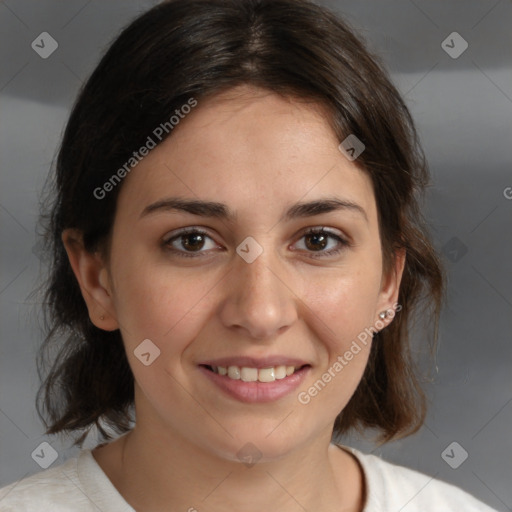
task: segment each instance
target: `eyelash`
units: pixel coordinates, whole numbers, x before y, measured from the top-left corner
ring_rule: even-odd
[[[311,251],[310,257],[315,259],[337,255],[343,250],[351,245],[347,240],[332,232],[322,227],[323,228],[311,228],[302,234],[301,239],[305,236],[319,234],[323,234],[337,241],[339,244],[337,248],[324,251]],[[163,245],[165,249],[172,252],[180,257],[199,257],[207,251],[200,251],[194,252],[177,250],[171,247],[172,242],[187,235],[196,234],[212,238],[208,233],[198,228],[187,228],[172,237],[163,241]]]

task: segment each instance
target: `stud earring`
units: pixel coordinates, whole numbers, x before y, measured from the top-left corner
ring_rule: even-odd
[[[101,315],[100,317],[100,321],[101,319],[102,321],[105,319],[104,315]]]
[[[379,318],[382,320],[384,320],[387,316],[388,315],[387,311],[383,311],[379,314]]]

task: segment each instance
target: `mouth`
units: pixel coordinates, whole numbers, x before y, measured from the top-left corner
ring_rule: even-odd
[[[242,367],[234,365],[226,366],[200,365],[209,371],[232,380],[240,380],[244,382],[252,382],[269,383],[289,377],[305,367],[309,367],[311,365],[305,364],[300,366],[288,365],[281,365],[262,368],[243,366]]]
[[[267,363],[256,362],[256,366],[251,366],[228,364],[199,364],[198,367],[201,373],[205,376],[209,383],[213,383],[220,392],[230,398],[245,403],[261,403],[275,401],[288,395],[303,383],[311,368],[311,364],[278,364],[271,366]]]

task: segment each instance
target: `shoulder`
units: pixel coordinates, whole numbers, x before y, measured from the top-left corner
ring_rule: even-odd
[[[28,512],[34,510],[45,510],[45,505],[54,507],[54,511],[60,511],[76,503],[77,492],[81,492],[77,489],[77,456],[58,466],[45,470],[20,480],[0,489],[0,511],[5,512]]]
[[[364,512],[387,512],[391,510],[400,510],[404,512],[461,512],[497,512],[467,492],[451,484],[438,480],[433,477],[414,470],[387,462],[379,457],[361,452],[352,448],[343,447],[351,452],[359,461],[364,471],[367,489],[367,500]]]
[[[122,499],[95,461],[89,450],[82,450],[79,454],[56,467],[45,470],[33,475],[17,481],[0,489],[0,512],[68,512],[72,510],[78,512],[96,512],[100,510],[112,510],[111,506],[115,506],[115,510],[133,511]]]

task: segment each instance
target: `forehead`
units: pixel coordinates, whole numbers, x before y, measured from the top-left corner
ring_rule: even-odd
[[[273,93],[247,86],[241,86],[201,101],[174,129],[171,135],[144,158],[125,179],[118,201],[118,207],[128,208],[134,214],[141,211],[148,203],[160,200],[167,195],[224,202],[235,212],[244,211],[250,215],[263,210],[269,217],[281,214],[284,206],[302,200],[312,200],[325,195],[336,195],[360,204],[372,218],[376,213],[370,178],[352,162],[348,161],[338,149],[339,141],[331,127],[326,110],[316,103],[283,97]]]

